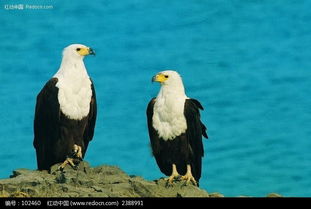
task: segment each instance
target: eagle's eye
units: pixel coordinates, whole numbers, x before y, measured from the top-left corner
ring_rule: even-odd
[[[77,48],[76,51],[80,51],[81,49],[82,48]]]
[[[170,76],[166,75],[163,77],[167,78]]]

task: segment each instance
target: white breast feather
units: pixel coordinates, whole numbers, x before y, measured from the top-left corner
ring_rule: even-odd
[[[187,127],[187,123],[184,114],[184,109],[185,99],[187,98],[178,98],[180,99],[172,98],[170,99],[161,97],[157,97],[154,107],[154,112],[152,120],[153,122],[153,126],[157,131],[160,137],[164,139],[165,140],[173,140],[175,137],[180,135],[186,131]]]
[[[77,76],[65,77],[61,75],[56,75],[58,81],[56,85],[59,89],[58,96],[58,100],[60,104],[60,108],[63,114],[64,114],[71,119],[80,120],[85,117],[89,114],[90,107],[90,103],[92,96],[91,82],[88,76],[79,77]]]

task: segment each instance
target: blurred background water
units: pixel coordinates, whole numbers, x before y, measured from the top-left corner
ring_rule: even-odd
[[[287,196],[311,196],[311,107],[311,58],[311,2],[306,0],[249,0],[195,0],[191,1],[183,0],[170,1],[162,0],[125,0],[121,1],[105,0],[80,1],[42,0],[1,0],[0,5],[0,64],[0,138],[1,142],[0,163],[0,178],[7,178],[15,168],[36,169],[35,151],[32,145],[34,109],[36,96],[48,79],[56,73],[60,63],[62,49],[72,43],[81,43],[93,47],[97,53],[96,57],[87,57],[85,62],[90,75],[94,81],[97,92],[99,110],[95,136],[90,145],[85,159],[93,166],[104,164],[117,165],[130,174],[138,175],[150,180],[163,177],[151,155],[146,123],[145,109],[150,99],[157,94],[160,85],[151,83],[151,76],[165,69],[175,69],[182,75],[188,96],[200,100],[205,109],[202,113],[202,120],[208,127],[209,140],[204,140],[205,152],[203,163],[203,175],[199,184],[209,192],[220,192],[227,196],[249,195],[263,196],[270,192],[277,192]],[[49,9],[26,9],[25,4],[52,5]],[[24,4],[24,9],[8,9],[11,4]]]

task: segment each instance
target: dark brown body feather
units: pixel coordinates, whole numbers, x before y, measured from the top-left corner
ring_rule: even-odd
[[[46,84],[40,92],[37,97],[34,122],[34,139],[33,144],[36,150],[37,164],[39,170],[48,170],[53,164],[62,162],[72,153],[73,145],[75,144],[82,147],[82,155],[85,156],[89,141],[93,138],[97,112],[96,95],[92,81],[92,95],[89,114],[81,120],[76,120],[70,119],[63,114],[60,109],[60,105],[58,101],[58,88],[54,85],[58,82],[58,78],[51,78]]]
[[[191,166],[193,176],[198,183],[201,176],[202,158],[204,154],[203,144],[202,139],[202,135],[207,138],[206,128],[200,119],[200,114],[199,109],[203,109],[202,105],[197,100],[189,99],[185,100],[184,113],[187,123],[187,128],[186,132],[172,140],[168,140],[166,141],[160,137],[157,132],[152,125],[152,121],[154,105],[156,98],[153,98],[148,105],[147,110],[147,118],[150,140],[153,154],[160,169],[162,173],[168,176],[172,174],[172,164],[176,164],[177,170],[180,175],[185,175],[187,170],[187,164],[190,164]]]

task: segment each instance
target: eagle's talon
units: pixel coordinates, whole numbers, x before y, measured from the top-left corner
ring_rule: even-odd
[[[191,165],[188,164],[187,167],[187,171],[185,175],[181,176],[181,180],[185,180],[185,184],[183,185],[189,185],[190,181],[194,186],[198,186],[198,182],[196,180],[193,176],[191,170]]]
[[[166,179],[166,185],[164,186],[169,187],[173,187],[174,186],[175,178],[176,177],[171,176],[170,177]]]
[[[183,185],[186,186],[187,186],[191,183],[190,182],[195,186],[197,186],[197,182],[194,180],[192,180],[188,179],[188,181],[187,179]]]
[[[62,171],[65,167],[67,164],[71,164],[70,165],[73,169],[76,165],[74,162],[75,159],[73,158],[67,157],[69,158],[65,158],[67,159],[59,166],[59,170],[61,170]]]
[[[175,185],[171,182],[167,181],[165,185],[166,188],[170,188],[174,186]]]
[[[176,165],[174,164],[172,164],[172,174],[167,178],[164,179],[167,181],[166,184],[168,186],[173,186],[174,181],[177,181],[175,180],[179,181],[180,177],[179,173],[177,172]]]
[[[196,180],[194,178],[191,173],[187,173],[187,174],[181,177],[181,180],[185,180],[184,186],[185,184],[185,186],[189,185],[190,181],[194,186],[197,186],[198,185]]]
[[[164,180],[166,180],[166,186],[169,187],[174,185],[174,181],[175,182],[180,180],[180,175],[178,174],[176,175],[172,175]]]

